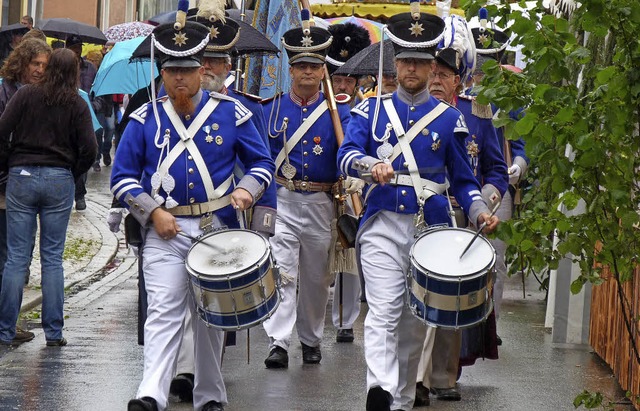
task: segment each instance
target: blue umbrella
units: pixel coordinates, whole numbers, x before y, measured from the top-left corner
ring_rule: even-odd
[[[109,94],[134,94],[136,91],[149,85],[152,79],[151,72],[151,65],[150,61],[136,60],[130,63],[130,59],[133,53],[142,42],[145,37],[140,37],[129,40],[116,43],[109,53],[108,52],[104,58],[96,75],[91,92],[97,96]],[[153,65],[153,78],[157,77],[158,73],[156,67]]]

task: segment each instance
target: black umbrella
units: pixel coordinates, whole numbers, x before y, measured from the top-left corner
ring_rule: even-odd
[[[234,55],[253,55],[276,54],[279,52],[278,48],[267,38],[250,24],[228,17],[238,23],[240,27],[240,36],[233,50]],[[131,59],[149,58],[150,54],[150,47],[151,41],[149,35],[134,52]],[[175,12],[173,21],[175,23]]]
[[[369,75],[378,76],[379,64],[380,41],[369,46],[357,53],[352,57],[342,66],[337,69],[333,74],[342,75],[351,75],[358,76]],[[383,74],[392,75],[396,74],[394,62],[394,49],[390,39],[384,40],[383,53]]]
[[[52,18],[48,19],[42,20],[40,24],[40,28],[47,36],[54,37],[58,39],[64,40],[73,35],[78,36],[83,42],[95,44],[105,44],[107,39],[100,29],[96,27],[67,18]]]
[[[8,48],[12,40],[14,35],[22,35],[26,34],[29,30],[28,28],[20,23],[16,23],[6,26],[0,27],[0,48],[4,49]]]
[[[175,23],[176,19],[176,11],[172,11],[170,12],[164,12],[154,16],[148,19],[146,22],[153,25],[157,25],[169,23]]]

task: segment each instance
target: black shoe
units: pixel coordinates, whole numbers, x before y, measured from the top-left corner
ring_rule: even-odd
[[[194,375],[190,373],[185,373],[183,374],[179,374],[171,380],[170,389],[170,394],[177,396],[182,402],[193,402]]]
[[[414,403],[414,407],[426,406],[430,406],[429,389],[424,386],[421,381],[416,384],[416,391]]]
[[[288,368],[288,354],[286,350],[276,345],[270,352],[269,356],[264,361],[267,368],[271,369],[280,368]]]
[[[201,410],[202,411],[224,411],[224,408],[222,404],[216,401],[213,401],[213,400],[206,403]]]
[[[105,166],[110,166],[112,162],[112,160],[110,154],[111,153],[104,153],[102,156],[103,162]]]
[[[461,401],[461,396],[456,387],[446,388],[438,388],[430,387],[431,394],[435,395],[438,400],[449,401]]]
[[[99,161],[96,161],[92,166],[93,171],[95,172],[99,172],[101,171],[101,167]]]
[[[501,346],[502,345],[502,341],[501,337],[496,335],[496,344],[497,346]]]
[[[312,347],[307,345],[301,342],[302,347],[303,357],[303,364],[317,364],[321,362],[322,357],[319,345],[318,347]]]
[[[137,399],[133,399],[128,402],[127,411],[158,411],[157,403],[155,399],[151,397],[144,397]]]
[[[354,334],[353,329],[339,329],[337,332],[336,338],[336,342],[353,342],[354,340]]]
[[[63,336],[63,338],[55,340],[47,340],[46,342],[46,346],[52,347],[61,346],[65,346],[67,345],[67,341]]]
[[[84,197],[76,199],[76,205],[75,207],[77,211],[81,211],[86,209],[87,207],[86,202]]]
[[[390,405],[392,401],[392,397],[390,393],[378,386],[372,388],[368,391],[366,403],[366,411],[390,411]]]
[[[20,327],[16,327],[16,332],[15,336],[13,340],[13,344],[19,344],[33,340],[35,336],[35,334],[29,331],[24,330]]]

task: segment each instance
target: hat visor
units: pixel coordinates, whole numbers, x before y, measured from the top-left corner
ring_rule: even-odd
[[[202,57],[209,58],[223,58],[230,57],[230,53],[224,52],[220,52],[206,51],[206,49]]]
[[[294,65],[298,63],[303,63],[303,62],[307,63],[318,64],[323,64],[326,62],[325,61],[319,58],[310,56],[304,56],[292,61],[290,59],[289,63],[290,65]]]
[[[394,56],[397,59],[417,59],[430,60],[434,60],[435,58],[431,53],[427,52],[416,51],[410,50],[404,50]]]
[[[190,67],[194,68],[201,67],[201,61],[196,59],[190,58],[182,58],[180,59],[169,59],[162,62],[162,68],[175,67],[183,67],[187,68]]]

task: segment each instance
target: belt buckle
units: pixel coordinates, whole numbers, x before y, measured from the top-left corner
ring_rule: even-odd
[[[198,216],[202,214],[200,206],[200,203],[193,203],[195,204],[190,204],[191,212],[191,216]]]
[[[402,185],[399,182],[400,176],[401,175],[396,173],[393,178],[389,183],[391,185],[396,185],[394,186]]]
[[[309,183],[305,181],[301,181],[300,184],[300,190],[303,191],[309,191]]]

